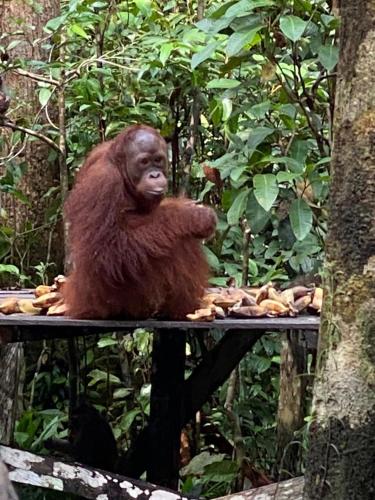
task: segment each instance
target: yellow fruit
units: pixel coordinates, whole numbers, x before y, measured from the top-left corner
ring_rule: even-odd
[[[259,305],[269,313],[275,315],[281,315],[286,314],[289,312],[289,308],[284,305],[281,303],[274,300],[268,299],[264,299]]]
[[[323,299],[323,289],[318,287],[319,288],[316,288],[314,293],[313,298],[311,305],[311,307],[318,311],[319,312],[321,311]]]
[[[41,308],[37,308],[33,306],[33,299],[20,299],[18,302],[18,306],[21,313],[23,313],[35,315],[40,314],[41,310]]]
[[[44,308],[48,308],[53,305],[62,300],[63,298],[62,294],[58,292],[51,292],[41,296],[33,301],[33,306],[35,307]]]
[[[301,297],[297,300],[294,302],[293,307],[299,312],[300,312],[310,305],[312,300],[311,295],[306,295],[302,297]]]
[[[47,316],[64,316],[67,311],[67,305],[62,302],[51,306],[52,307],[49,307],[47,312]]]
[[[188,314],[187,317],[188,319],[192,321],[213,321],[215,318],[215,308],[214,307],[212,308],[199,309],[194,312],[196,313]]]
[[[18,304],[19,299],[15,297],[11,297],[13,298],[8,298],[3,301],[0,305],[0,312],[4,314],[11,314],[20,312]]]
[[[52,291],[50,286],[44,285],[40,285],[34,290],[34,294],[36,298],[51,292]]]
[[[262,307],[258,305],[253,305],[249,306],[245,306],[233,307],[230,311],[230,316],[238,317],[240,318],[263,317],[267,315],[267,310]]]
[[[260,288],[256,296],[256,303],[259,304],[264,300],[268,298],[268,290],[274,285],[270,282]]]

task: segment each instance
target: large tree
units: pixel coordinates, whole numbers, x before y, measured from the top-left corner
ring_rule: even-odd
[[[38,130],[55,117],[51,109],[47,118],[46,109],[42,112],[38,96],[36,79],[20,68],[14,69],[10,68],[3,76],[11,96],[11,104],[4,121],[10,124],[5,128],[1,128],[4,123],[0,120],[2,138],[0,160],[0,173],[4,173],[5,169],[16,171],[18,167],[26,166],[26,172],[21,181],[21,191],[27,196],[28,204],[6,193],[0,191],[0,206],[7,211],[7,225],[13,229],[11,251],[12,263],[17,263],[23,271],[30,271],[29,265],[35,265],[42,261],[46,262],[52,254],[54,229],[55,225],[44,218],[48,203],[44,195],[53,186],[58,184],[58,169],[47,159],[52,149],[45,142],[37,140],[27,134],[21,138],[12,138],[5,132],[14,133],[10,125],[17,127],[21,126]],[[1,44],[8,48],[2,55],[2,59],[16,66],[19,57],[27,61],[38,60],[48,60],[49,54],[45,49],[46,35],[43,28],[47,20],[58,15],[61,2],[57,0],[44,0],[37,3],[20,0],[0,3],[0,31],[4,38]],[[0,436],[0,442],[11,443],[15,420],[21,409],[22,397],[20,383],[24,364],[22,343],[0,347]],[[55,250],[61,248],[60,252],[54,251],[55,262],[63,254],[63,246],[55,236]],[[26,233],[24,238],[19,236]]]
[[[341,23],[340,38],[340,50],[335,111],[330,204],[329,231],[326,243],[326,295],[321,324],[318,373],[315,386],[314,411],[305,493],[305,499],[368,500],[375,498],[375,233],[375,75],[374,68],[375,46],[375,0],[343,0],[340,4]]]
[[[12,191],[2,189],[0,193],[1,207],[6,209],[7,225],[14,231],[11,236],[11,263],[19,266],[22,272],[29,274],[32,268],[40,262],[51,263],[52,257],[55,263],[61,266],[63,255],[63,246],[59,240],[53,208],[57,196],[46,196],[49,190],[59,187],[59,171],[57,151],[45,142],[29,134],[20,132],[21,128],[31,130],[45,137],[56,133],[58,126],[58,112],[55,100],[45,103],[40,92],[52,76],[41,72],[38,66],[56,56],[58,45],[51,42],[51,35],[46,34],[44,27],[48,20],[60,14],[60,0],[40,0],[36,2],[25,2],[21,0],[0,3],[0,31],[3,35],[1,57],[4,65],[3,78],[11,98],[11,103],[4,121],[0,120],[1,134],[8,139],[2,142],[0,158],[0,173],[6,169],[16,172],[20,169],[25,172],[16,186],[23,196],[14,196]]]

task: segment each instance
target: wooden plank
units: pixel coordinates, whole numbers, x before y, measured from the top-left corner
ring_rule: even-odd
[[[86,329],[89,328],[96,328],[109,330],[113,331],[118,330],[141,328],[172,329],[184,329],[188,330],[217,328],[223,330],[235,329],[264,330],[295,330],[301,329],[318,330],[320,321],[319,316],[306,315],[292,318],[288,317],[268,318],[234,319],[229,318],[207,322],[177,321],[158,320],[154,319],[146,320],[80,320],[67,317],[40,316],[38,315],[34,316],[26,314],[14,314],[10,315],[0,315],[0,327],[6,326],[49,327],[74,328]]]
[[[192,497],[181,495],[177,492],[145,482],[132,479],[105,471],[78,464],[68,464],[50,457],[39,456],[32,453],[3,446],[0,446],[0,457],[8,467],[11,481],[75,494],[88,499],[119,500],[187,500]]]
[[[185,365],[186,333],[172,330],[164,331],[158,330],[154,335],[152,357],[152,365],[151,382],[152,386],[150,404],[149,439],[147,454],[147,480],[155,484],[176,489],[178,488],[180,452],[180,438],[182,426],[182,409]]]
[[[0,343],[29,341],[53,338],[71,338],[77,336],[84,336],[109,332],[133,330],[137,328],[171,330],[203,330],[213,329],[239,331],[243,330],[252,331],[308,330],[315,331],[319,329],[320,318],[316,316],[302,316],[294,318],[227,319],[208,322],[201,322],[154,320],[80,320],[64,317],[33,316],[25,314],[15,314],[11,315],[0,315]]]
[[[245,491],[214,499],[215,500],[303,500],[304,477],[298,477],[278,483],[276,483],[262,487]]]

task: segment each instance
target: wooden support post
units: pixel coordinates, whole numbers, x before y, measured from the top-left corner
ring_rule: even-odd
[[[186,333],[179,330],[159,330],[154,333],[151,382],[152,384],[150,410],[149,439],[147,474],[147,480],[152,483],[172,488],[176,490],[178,486],[180,438],[182,425],[183,407],[182,409],[185,362]]]
[[[278,471],[275,471],[279,479],[285,479],[301,473],[301,443],[295,439],[294,433],[303,427],[305,412],[305,396],[307,381],[307,348],[299,338],[299,332],[286,331],[283,335],[282,340],[280,374],[280,391],[278,407],[277,424],[277,460],[276,460]]]
[[[221,386],[246,353],[262,335],[262,330],[250,332],[241,332],[231,331],[227,332],[214,348],[207,352],[203,360],[184,383],[181,391],[183,400],[182,407],[182,425],[188,422],[209,398],[211,394]],[[150,436],[150,429],[148,425],[138,436],[119,464],[119,472],[130,477],[139,477],[145,470],[150,459],[149,444],[152,440]],[[172,372],[167,371],[166,377],[173,377]],[[182,335],[181,330],[177,330],[175,336]]]

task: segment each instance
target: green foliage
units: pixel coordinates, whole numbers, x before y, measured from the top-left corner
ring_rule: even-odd
[[[204,249],[214,273],[212,283],[222,285],[233,276],[239,285],[242,281],[244,228],[250,225],[251,235],[248,283],[256,285],[272,280],[286,282],[300,274],[319,272],[322,260],[326,221],[335,67],[338,59],[338,50],[335,44],[338,21],[330,13],[328,3],[320,0],[278,1],[266,0],[205,0],[205,18],[197,19],[197,2],[134,0],[114,2],[110,0],[63,0],[61,15],[47,23],[42,47],[52,55],[47,62],[14,58],[1,62],[1,71],[19,68],[43,76],[45,81],[39,81],[37,95],[41,109],[49,111],[56,105],[58,87],[53,80],[64,88],[67,138],[67,164],[72,178],[90,149],[99,141],[112,138],[128,124],[142,122],[157,127],[170,142],[171,172],[171,193],[183,192],[215,207],[219,218],[217,235]],[[89,399],[100,409],[106,409],[120,447],[124,449],[147,421],[149,411],[151,335],[140,329],[132,336],[109,335],[80,347],[82,383]],[[255,465],[269,472],[275,457],[275,418],[278,389],[279,343],[272,335],[261,340],[240,365],[240,390],[233,409],[238,417],[248,457]],[[30,408],[19,420],[16,437],[19,444],[34,450],[42,449],[41,437],[53,432],[61,436],[66,432],[67,368],[64,355],[54,353],[53,362],[29,376]],[[237,472],[237,465],[227,456],[215,455],[202,444],[195,462],[184,470],[184,490],[215,497],[229,491]],[[0,241],[1,275],[13,275],[19,285],[25,282],[22,267],[13,268],[19,238],[34,238],[33,221],[26,221],[24,234],[20,235],[8,224],[6,211],[0,210]],[[16,158],[7,160],[7,167],[0,181],[0,191],[12,195],[27,205],[29,200],[19,187],[26,166]],[[227,388],[226,383],[204,410],[229,441],[233,439],[233,431],[223,407]],[[36,117],[23,117],[20,123],[57,141],[60,133],[49,123],[43,123]],[[61,219],[61,199],[58,187],[52,187],[46,194],[53,202],[45,220],[54,225]],[[49,263],[33,263],[37,281],[44,282],[51,268]],[[13,33],[12,41],[6,46],[4,33],[0,38],[0,52],[12,51],[23,40]],[[24,133],[15,132],[10,139],[10,147],[23,144]],[[205,167],[211,167],[219,176],[210,178]],[[50,407],[58,407],[58,413],[42,413]],[[118,361],[119,350],[126,355]],[[0,137],[0,147],[6,144]]]
[[[197,20],[196,4],[183,5],[173,0],[167,3],[154,0],[119,2],[65,0],[60,16],[47,22],[45,48],[51,50],[64,37],[64,59],[55,58],[51,62],[16,60],[3,64],[5,70],[20,67],[64,82],[67,124],[68,164],[73,174],[94,143],[113,137],[128,123],[145,122],[157,127],[172,140],[173,191],[186,190],[193,196],[215,204],[220,218],[219,233],[210,246],[221,263],[214,269],[220,280],[232,269],[242,267],[242,221],[246,218],[253,234],[251,258],[260,268],[258,277],[250,276],[250,283],[261,283],[271,275],[285,281],[300,273],[319,271],[323,252],[317,252],[302,266],[295,242],[314,237],[321,246],[325,235],[325,203],[327,194],[330,122],[334,87],[331,72],[337,63],[338,51],[334,43],[337,20],[330,14],[326,2],[315,0],[306,2],[242,1],[206,1],[205,18]],[[39,83],[38,97],[42,108],[54,105],[57,87],[44,81]],[[217,169],[223,182],[220,188],[205,179],[202,167],[204,162]],[[187,153],[187,143],[192,137],[194,142],[194,158]],[[271,244],[275,249],[275,240],[279,247],[271,259],[265,257]],[[258,233],[263,237],[263,255],[259,256]],[[45,123],[44,132],[56,137]],[[22,195],[12,188],[15,196]]]

